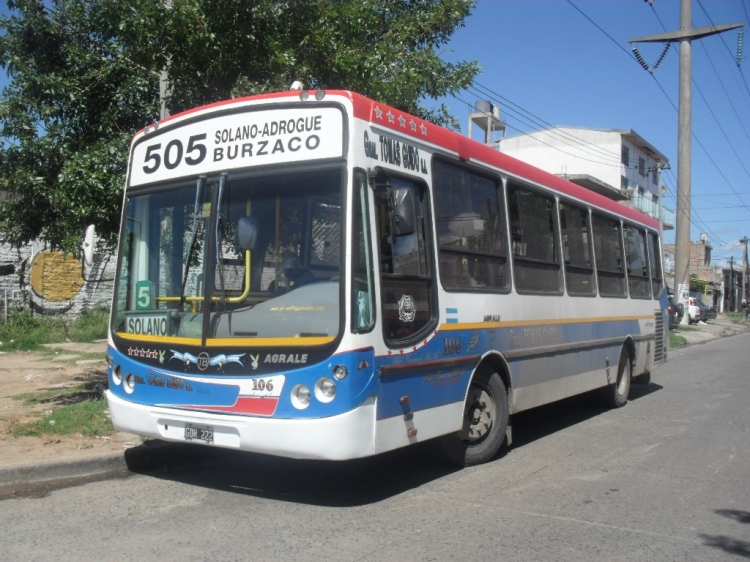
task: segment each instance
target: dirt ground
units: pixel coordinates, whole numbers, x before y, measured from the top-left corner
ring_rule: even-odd
[[[90,382],[106,387],[107,371],[105,356],[107,346],[105,341],[88,344],[74,343],[53,344],[46,352],[0,352],[0,438],[0,466],[28,464],[83,458],[121,451],[141,443],[140,438],[131,434],[117,433],[110,436],[86,437],[81,435],[30,437],[15,437],[10,434],[11,428],[32,419],[40,417],[53,408],[50,404],[28,406],[21,400],[15,400],[10,397],[24,393],[68,387]]]

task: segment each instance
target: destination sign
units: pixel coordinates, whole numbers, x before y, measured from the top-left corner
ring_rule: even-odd
[[[130,166],[130,185],[135,186],[187,176],[194,176],[246,167],[343,156],[343,113],[335,107],[311,107],[307,108],[260,110],[226,114],[184,125],[149,133],[135,145],[132,152]]]
[[[168,312],[149,312],[129,313],[126,317],[126,332],[130,334],[157,336],[169,336],[174,334],[173,322]]]

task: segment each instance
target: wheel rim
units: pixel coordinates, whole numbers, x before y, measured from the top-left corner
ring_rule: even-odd
[[[496,417],[496,405],[489,390],[483,385],[475,383],[471,387],[466,401],[467,405],[464,415],[464,423],[462,429],[459,433],[459,438],[463,441],[470,444],[476,444],[485,439],[490,432]]]

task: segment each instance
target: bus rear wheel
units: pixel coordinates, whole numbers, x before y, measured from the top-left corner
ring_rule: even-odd
[[[477,374],[472,381],[465,402],[462,428],[458,432],[440,437],[436,440],[437,452],[444,460],[459,466],[472,466],[486,462],[493,458],[504,442],[509,418],[508,395],[507,390],[498,373],[491,372],[487,374]]]
[[[624,406],[627,402],[631,384],[633,365],[628,351],[624,346],[621,351],[618,365],[617,378],[615,382],[601,389],[603,401],[610,407],[617,408]]]

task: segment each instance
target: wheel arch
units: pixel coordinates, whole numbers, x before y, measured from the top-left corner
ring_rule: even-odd
[[[510,368],[506,359],[502,354],[496,351],[489,351],[482,355],[470,377],[466,390],[467,395],[473,379],[478,375],[490,371],[497,372],[506,388],[508,396],[508,402],[509,414],[513,414],[512,387],[512,379],[510,375]],[[464,402],[467,399],[465,394]]]

